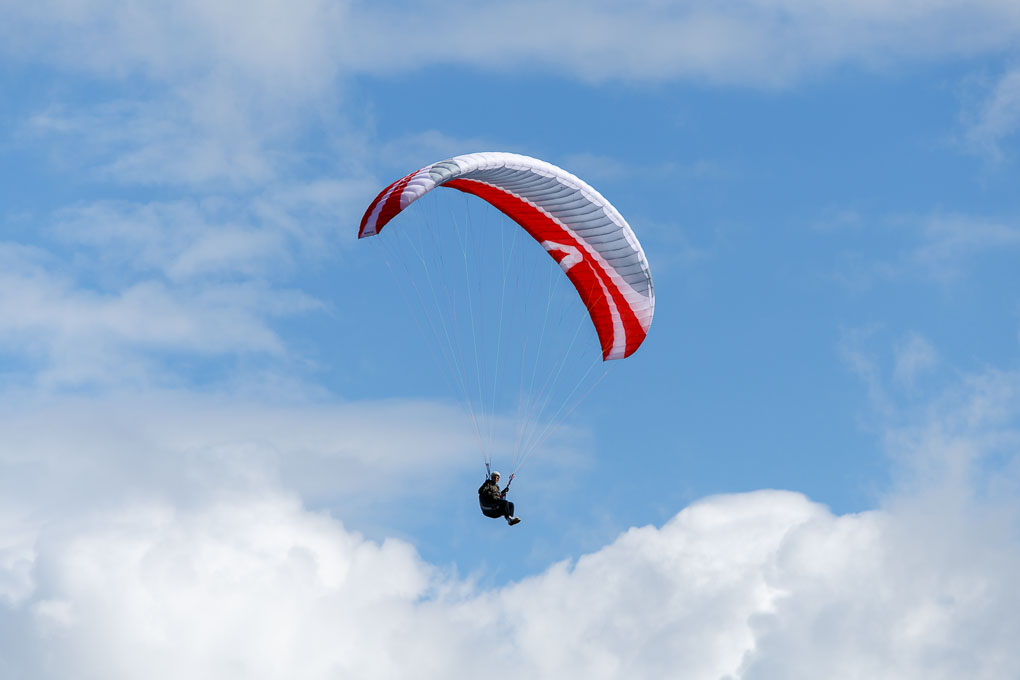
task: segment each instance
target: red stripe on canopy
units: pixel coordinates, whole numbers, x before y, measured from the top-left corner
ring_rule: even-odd
[[[466,179],[452,179],[441,185],[480,197],[502,212],[521,226],[539,243],[548,242],[571,246],[582,255],[582,261],[569,269],[566,273],[581,297],[593,321],[601,344],[604,360],[608,359],[613,347],[615,338],[614,326],[609,303],[604,295],[603,286],[609,293],[618,311],[625,336],[624,358],[631,355],[642,343],[646,335],[633,310],[616,284],[602,266],[590,253],[587,246],[569,233],[546,213],[512,193],[482,182]],[[561,251],[551,251],[550,255],[558,262],[568,254]]]

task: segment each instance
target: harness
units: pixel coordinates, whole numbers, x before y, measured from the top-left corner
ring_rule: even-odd
[[[479,495],[479,504],[483,514],[488,517],[497,518],[503,516],[503,507],[506,502],[505,497],[516,474],[511,473],[506,486],[500,498],[493,503],[485,502],[489,499]],[[487,480],[491,481],[492,476],[490,463],[486,462]],[[496,487],[498,491],[498,483]]]

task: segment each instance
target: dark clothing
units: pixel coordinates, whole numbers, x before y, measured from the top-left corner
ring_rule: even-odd
[[[495,518],[506,517],[509,521],[514,515],[514,503],[500,498],[499,504],[492,506],[481,505],[482,512],[486,517]]]
[[[485,516],[492,518],[506,517],[508,520],[513,517],[514,509],[514,503],[505,500],[506,489],[500,490],[497,482],[487,479],[478,490],[479,502],[482,511]]]
[[[487,479],[478,490],[479,500],[482,505],[496,505],[499,501],[505,497],[506,491],[501,491],[497,483],[491,479]]]

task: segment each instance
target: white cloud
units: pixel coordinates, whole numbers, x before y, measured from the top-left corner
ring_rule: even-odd
[[[466,415],[455,407],[425,402],[394,400],[346,404],[306,388],[286,392],[274,386],[272,397],[252,391],[205,395],[188,392],[117,392],[79,397],[44,397],[30,393],[8,394],[0,411],[0,426],[4,433],[0,465],[9,467],[10,474],[0,476],[0,497],[32,507],[35,514],[74,513],[107,500],[118,502],[137,497],[202,498],[222,492],[247,492],[284,487],[318,502],[338,497],[363,500],[384,489],[416,479],[433,481],[466,464],[476,464],[474,432]],[[404,491],[405,498],[424,494],[426,487],[415,486]]]
[[[748,660],[741,678],[876,677],[917,678],[1006,678],[1020,670],[1020,657],[1002,645],[1020,629],[1020,619],[1012,612],[1019,602],[1007,583],[1020,558],[1015,540],[980,531],[980,516],[971,515],[961,523],[945,508],[928,507],[899,508],[895,510],[812,522],[787,540],[775,561],[773,586],[785,592],[773,613],[756,619],[757,649]]]
[[[282,100],[285,92],[293,96],[327,87],[336,74],[329,61],[336,39],[343,35],[345,4],[313,0],[293,3],[228,1],[213,3],[190,0],[172,5],[138,5],[127,0],[105,0],[99,3],[77,0],[54,0],[28,5],[15,2],[4,3],[9,20],[3,28],[7,53],[29,59],[39,58],[78,71],[123,77],[141,74],[163,82],[194,81],[210,76],[217,80],[245,79],[247,85],[276,91]]]
[[[911,255],[911,262],[937,280],[950,280],[958,276],[964,264],[978,256],[1013,248],[1020,248],[1020,228],[1002,221],[988,218],[955,214],[931,216],[921,224],[922,241]]]
[[[24,677],[64,677],[72,668],[78,677],[279,677],[281,672],[300,677],[465,677],[494,667],[511,676],[541,678],[687,677],[692,678],[1002,678],[1020,670],[1014,642],[1020,630],[1013,576],[1020,564],[1016,541],[980,532],[965,535],[960,521],[943,524],[944,515],[881,511],[838,517],[795,493],[760,492],[710,498],[690,506],[662,527],[633,528],[600,550],[517,583],[486,590],[429,566],[402,540],[370,541],[282,496],[245,497],[185,510],[158,503],[116,507],[43,531],[34,565],[39,580],[31,598],[13,610],[23,625],[45,641],[48,654],[18,658],[33,648],[1,650]]]
[[[686,165],[680,165],[671,161],[645,165],[639,165],[625,162],[610,156],[585,152],[566,155],[563,163],[574,173],[590,182],[601,181],[613,181],[628,177],[647,176],[693,179],[709,179],[723,175],[726,171],[717,163],[706,160],[697,161]]]
[[[812,74],[847,63],[870,67],[918,59],[940,59],[1008,49],[1020,34],[1020,11],[1008,0],[885,3],[817,3],[800,0],[745,0],[729,4],[602,1],[481,5],[459,2],[434,4],[302,2],[185,2],[166,7],[115,1],[50,0],[37,3],[7,3],[0,43],[13,58],[55,66],[63,73],[87,74],[109,85],[107,98],[86,105],[58,103],[37,114],[25,128],[39,136],[47,155],[84,168],[83,174],[124,184],[165,185],[201,190],[252,192],[287,178],[313,161],[329,174],[363,179],[381,151],[368,152],[371,123],[355,123],[357,104],[344,101],[345,77],[410,72],[437,65],[458,64],[500,71],[551,71],[591,81],[618,80],[654,81],[684,79],[768,87],[785,86]],[[977,136],[1001,135],[1004,104],[989,106]],[[404,151],[417,156],[420,148],[450,147],[426,132],[420,143]],[[299,144],[311,129],[325,133],[320,147]]]
[[[884,377],[878,360],[864,349],[864,344],[872,338],[878,329],[873,326],[854,329],[845,329],[838,347],[841,357],[850,369],[865,385],[871,408],[882,416],[891,416],[895,409],[894,402],[884,381]]]
[[[978,152],[1000,161],[1003,155],[1002,144],[1020,129],[1020,68],[1007,73],[1000,78],[987,96],[970,115],[970,120],[964,137],[969,145]]]
[[[408,545],[395,540],[376,545],[348,532],[327,517],[301,511],[294,503],[278,497],[217,506],[198,512],[181,512],[159,504],[124,508],[125,512],[94,516],[69,540],[46,545],[46,589],[25,620],[72,664],[64,669],[26,664],[34,677],[56,677],[71,670],[80,677],[216,678],[236,674],[254,678],[278,677],[282,674],[313,678],[353,673],[362,677],[382,677],[381,673],[358,674],[386,661],[379,646],[388,643],[390,623],[399,623],[429,583],[429,572]]]
[[[681,78],[768,86],[786,84],[806,74],[844,63],[876,67],[901,60],[939,58],[1008,49],[1020,29],[1020,14],[1014,5],[998,0],[977,3],[943,2],[875,3],[843,2],[823,5],[799,0],[750,1],[718,5],[697,2],[665,3],[652,0],[638,3],[607,0],[599,2],[518,3],[481,8],[460,1],[431,6],[422,15],[409,12],[403,3],[381,4],[352,12],[352,22],[362,36],[399,36],[400,51],[384,40],[356,40],[345,44],[344,61],[363,71],[398,71],[436,63],[468,63],[497,70],[535,68],[597,81],[622,79],[653,80]]]
[[[146,353],[175,352],[211,354],[256,352],[282,356],[284,344],[266,322],[267,318],[306,310],[316,303],[299,292],[271,291],[256,283],[213,283],[194,288],[169,288],[160,281],[142,280],[128,284],[111,293],[80,287],[47,258],[25,261],[23,247],[5,245],[0,250],[0,346],[20,356],[39,362],[43,383],[116,383],[124,379],[135,380],[145,373]]]
[[[11,397],[0,412],[5,445],[0,450],[0,623],[20,633],[0,639],[2,666],[16,677],[152,678],[293,675],[301,677],[464,677],[495,667],[512,676],[542,678],[682,677],[715,679],[895,677],[899,679],[1003,678],[1020,673],[1020,594],[1014,586],[1020,563],[1018,484],[1020,477],[1020,374],[995,371],[968,377],[938,400],[885,413],[889,449],[902,464],[897,490],[878,510],[840,516],[794,492],[767,491],[707,498],[687,507],[661,527],[634,527],[597,551],[548,567],[518,582],[488,587],[426,562],[400,539],[370,540],[297,500],[327,493],[368,494],[384,503],[422,468],[458,469],[468,458],[470,425],[447,409],[395,402],[341,405],[303,399],[268,404],[234,397],[175,394],[47,400]],[[409,446],[416,450],[416,470],[405,470]]]
[[[946,391],[939,399],[910,408],[903,408],[887,434],[889,450],[904,471],[900,476],[911,486],[940,490],[960,496],[972,489],[980,496],[995,499],[1009,499],[1012,492],[1020,487],[1020,456],[1016,456],[1020,448],[1020,373],[1007,371],[989,370],[983,373],[965,376],[959,385]]]
[[[223,198],[141,203],[101,201],[60,210],[53,218],[55,223],[50,232],[64,245],[87,248],[92,267],[114,267],[138,273],[156,271],[171,281],[182,282],[210,277],[229,280],[250,277],[263,278],[293,266],[294,253],[302,249],[303,254],[314,254],[313,244],[322,242],[321,224],[299,225],[283,206],[278,206],[276,215],[260,214],[245,202]]]
[[[53,145],[44,152],[62,162],[83,165],[91,176],[127,184],[184,186],[200,190],[251,190],[286,177],[293,167],[312,156],[338,154],[336,147],[295,154],[293,142],[314,122],[336,130],[324,137],[335,140],[346,125],[338,114],[336,42],[345,35],[344,4],[328,2],[185,2],[163,7],[114,0],[98,3],[55,0],[31,5],[9,3],[2,32],[5,51],[16,58],[57,66],[59,72],[90,76],[111,86],[103,100],[53,105],[31,119],[24,130]]]
[[[4,505],[0,509],[0,605],[19,606],[34,590],[33,566],[36,558],[35,541],[38,534],[38,526],[30,514],[26,514],[9,499],[5,499]]]
[[[783,84],[811,72],[846,63],[873,66],[904,60],[943,58],[1009,50],[1020,32],[1020,12],[1010,0],[878,2],[839,2],[822,5],[805,0],[744,0],[724,6],[699,2],[662,3],[658,0],[582,2],[575,0],[488,5],[460,2],[420,4],[397,2],[365,4],[308,0],[296,3],[188,2],[161,8],[109,0],[101,4],[56,0],[46,3],[11,3],[6,41],[8,51],[99,73],[142,73],[168,82],[218,70],[259,88],[268,87],[295,97],[320,94],[340,73],[402,73],[437,64],[465,64],[499,70],[544,69],[592,80],[623,79],[653,80],[682,78],[763,85]]]
[[[24,133],[53,144],[48,154],[63,165],[84,164],[93,177],[128,184],[178,184],[196,187],[223,186],[230,188],[257,185],[274,179],[277,174],[269,148],[273,140],[266,130],[260,130],[253,119],[254,111],[244,109],[235,88],[209,86],[168,96],[162,93],[150,100],[107,103],[90,110],[85,108],[67,112],[55,109],[36,114],[27,123]]]
[[[921,335],[916,333],[911,333],[900,343],[896,349],[894,376],[897,381],[908,387],[912,387],[919,376],[933,368],[937,364],[938,355],[932,343]]]
[[[860,251],[846,253],[847,265],[836,277],[847,285],[864,289],[877,280],[917,279],[949,286],[970,275],[978,262],[993,259],[1011,251],[1020,250],[1020,227],[1014,219],[961,213],[936,213],[925,216],[888,217],[871,226],[855,217],[854,222],[875,229],[875,235],[868,241],[870,250],[865,255]],[[876,248],[884,248],[889,254],[878,258],[872,254]]]
[[[495,149],[510,151],[517,150],[506,142],[476,137],[455,137],[434,129],[402,136],[390,140],[381,145],[376,152],[380,162],[401,172],[406,172],[410,169],[417,168],[436,161],[465,153]]]
[[[212,196],[148,202],[96,201],[59,209],[39,220],[44,225],[32,231],[30,242],[0,242],[0,351],[24,359],[43,382],[59,384],[138,382],[154,377],[165,353],[203,356],[259,354],[289,360],[295,356],[276,328],[281,319],[324,309],[328,305],[288,285],[296,273],[323,263],[356,235],[356,222],[352,216],[376,185],[363,182],[340,180],[281,184],[254,197]]]

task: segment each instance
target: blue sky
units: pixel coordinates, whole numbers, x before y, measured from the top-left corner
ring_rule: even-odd
[[[168,8],[108,0],[4,3],[0,59],[0,669],[17,677],[216,677],[239,667],[247,677],[397,676],[458,677],[495,663],[520,677],[1010,677],[1020,672],[1016,591],[1020,422],[1020,209],[1016,192],[1020,129],[1019,11],[1009,2],[870,3],[752,2],[578,2],[528,3],[194,2]],[[378,245],[355,239],[362,210],[393,179],[434,161],[486,149],[545,158],[589,181],[622,212],[642,242],[656,282],[656,317],[644,347],[611,370],[525,468],[512,493],[524,522],[511,530],[479,516],[474,494],[483,471],[470,423],[429,356]],[[456,213],[460,197],[427,196]],[[400,216],[393,228],[414,225],[420,213]]]

